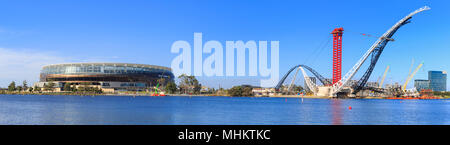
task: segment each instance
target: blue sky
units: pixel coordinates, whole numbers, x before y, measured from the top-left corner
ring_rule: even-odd
[[[326,45],[321,51],[321,46],[331,38],[330,32],[337,27],[344,27],[343,46],[343,74],[345,74],[377,39],[360,35],[359,33],[365,33],[377,36],[381,35],[399,20],[411,12],[425,5],[431,6],[431,10],[419,14],[412,18],[412,23],[405,25],[394,36],[395,41],[388,44],[381,57],[370,80],[375,82],[382,74],[386,66],[390,64],[391,68],[385,82],[389,83],[398,82],[403,83],[406,78],[413,58],[416,66],[423,61],[425,66],[416,74],[416,79],[427,79],[427,70],[450,70],[450,2],[446,1],[417,0],[399,1],[385,0],[363,1],[271,1],[267,0],[257,1],[181,1],[165,0],[167,1],[131,0],[116,1],[112,0],[44,0],[40,1],[26,0],[17,0],[13,1],[0,1],[0,68],[0,86],[5,88],[12,79],[20,82],[25,79],[31,82],[38,81],[40,66],[48,64],[70,62],[90,62],[94,61],[111,62],[125,62],[170,66],[172,59],[179,55],[170,53],[171,44],[178,40],[192,41],[194,32],[203,32],[203,41],[217,40],[224,44],[228,40],[255,40],[280,41],[280,77],[290,68],[297,64],[308,64],[326,77],[331,77],[331,44]],[[260,77],[200,77],[201,83],[207,86],[218,87],[216,86],[228,87],[244,83],[258,85]],[[363,74],[361,70],[356,77],[357,79]]]

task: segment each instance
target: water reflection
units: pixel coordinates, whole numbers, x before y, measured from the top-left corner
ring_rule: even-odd
[[[332,113],[332,124],[335,125],[341,125],[342,123],[342,113],[341,100],[339,99],[331,99]]]
[[[234,124],[238,125],[255,124],[283,125],[298,124],[330,124],[334,125],[347,124],[450,124],[450,100],[406,100],[402,101],[396,100],[370,99],[309,99],[305,98],[303,102],[296,98],[260,98],[238,97],[181,97],[176,96],[166,97],[137,97],[133,98],[128,96],[102,96],[90,97],[68,96],[0,95],[0,124],[163,124],[190,124],[194,125],[211,124]],[[348,106],[352,106],[354,108],[349,111]]]

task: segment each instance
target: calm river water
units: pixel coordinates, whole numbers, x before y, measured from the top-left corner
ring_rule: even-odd
[[[306,99],[302,100],[297,98],[262,98],[240,97],[180,97],[176,96],[156,97],[143,96],[134,98],[129,96],[65,96],[11,95],[0,95],[0,124],[115,124],[119,125],[126,124],[134,124],[183,125],[187,124],[198,125],[208,124],[219,125],[223,124],[242,125],[250,124],[255,125],[265,124],[270,125],[315,124],[450,124],[450,100],[395,100],[373,99]]]

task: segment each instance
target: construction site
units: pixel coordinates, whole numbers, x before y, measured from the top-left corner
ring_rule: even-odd
[[[387,75],[391,66],[386,66],[383,74],[379,78],[377,82],[368,82],[381,54],[389,42],[394,41],[393,35],[404,25],[410,23],[411,18],[417,14],[430,9],[427,5],[412,12],[397,22],[381,36],[378,37],[366,34],[361,34],[371,37],[376,37],[377,41],[368,49],[345,75],[342,75],[342,53],[343,47],[342,43],[344,31],[344,27],[336,28],[331,32],[332,36],[332,78],[326,78],[312,68],[307,64],[300,64],[292,67],[281,79],[275,88],[277,93],[285,95],[304,95],[321,97],[340,98],[353,98],[376,97],[381,97],[389,99],[432,99],[437,98],[432,95],[432,91],[428,90],[423,90],[419,91],[415,88],[407,88],[408,83],[412,80],[419,69],[423,66],[423,62],[416,66],[414,66],[414,60],[409,71],[407,78],[404,83],[388,84],[384,84]],[[302,91],[304,92],[293,91],[295,81],[300,71],[304,80],[304,89],[309,91],[308,92]],[[362,71],[362,78],[354,78],[355,74]],[[366,61],[369,66],[365,70],[361,67]],[[292,81],[286,81],[287,77],[292,77]],[[312,78],[308,75],[307,71],[314,76]]]

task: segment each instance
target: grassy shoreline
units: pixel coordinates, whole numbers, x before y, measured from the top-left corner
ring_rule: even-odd
[[[82,92],[31,92],[0,92],[0,95],[60,95],[65,96],[63,95],[76,96],[152,96],[152,93],[128,93],[130,92],[124,93],[104,93]],[[269,98],[269,96],[232,96],[221,94],[191,94],[193,95],[185,94],[167,94],[164,96],[172,96],[193,97],[204,97],[213,96],[234,97],[244,97],[263,98]],[[270,98],[302,98],[323,99],[330,99],[332,98],[326,97],[312,96],[308,96],[288,95],[278,95],[276,96],[270,96]],[[354,99],[385,99],[382,97],[365,97],[363,98],[351,98]],[[438,96],[444,99],[450,99],[450,96]]]

